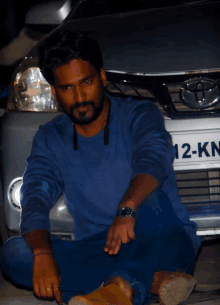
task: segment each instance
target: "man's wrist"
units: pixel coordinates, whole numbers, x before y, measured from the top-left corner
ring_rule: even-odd
[[[126,200],[122,201],[119,205],[118,210],[124,208],[124,207],[128,207],[134,210],[136,209],[136,205],[134,201],[130,200]]]
[[[33,249],[33,251],[32,251],[34,256],[36,256],[42,254],[52,254],[53,256],[53,252],[51,248],[40,248],[38,249]]]
[[[41,253],[49,253],[53,254],[53,251],[50,240],[50,235],[48,231],[44,230],[33,230],[29,232],[25,234],[24,233],[24,238],[27,243],[29,246],[33,254],[34,255],[38,255]]]

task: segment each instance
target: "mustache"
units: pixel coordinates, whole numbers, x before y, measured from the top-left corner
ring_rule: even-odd
[[[88,106],[89,105],[93,106],[96,104],[92,101],[85,101],[80,103],[76,103],[71,107],[71,111],[73,111],[75,109],[82,107]]]

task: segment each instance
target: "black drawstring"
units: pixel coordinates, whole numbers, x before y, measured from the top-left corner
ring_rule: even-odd
[[[105,128],[104,129],[104,145],[108,145],[109,143],[109,123],[111,111],[111,103],[109,100],[109,110],[107,119]]]
[[[74,150],[78,150],[78,143],[77,138],[77,134],[74,122],[73,124],[74,128],[73,140],[74,146]]]
[[[104,145],[108,145],[109,143],[109,127],[106,122],[106,125],[104,129]]]
[[[109,124],[111,109],[111,102],[109,102],[109,110],[107,119],[106,124],[106,126],[104,128],[104,145],[108,145],[109,143]],[[78,146],[77,133],[74,122],[73,124],[74,128],[73,139],[74,146],[74,150],[78,150]]]

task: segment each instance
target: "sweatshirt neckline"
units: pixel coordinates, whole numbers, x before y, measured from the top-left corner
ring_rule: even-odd
[[[100,132],[93,136],[89,137],[84,136],[77,132],[77,137],[79,142],[96,142],[101,140],[101,138],[104,142],[104,127]],[[109,122],[110,134],[111,132],[111,124],[113,120],[113,116],[116,110],[116,104],[113,98],[111,97],[107,94],[108,97],[111,103],[111,109]]]

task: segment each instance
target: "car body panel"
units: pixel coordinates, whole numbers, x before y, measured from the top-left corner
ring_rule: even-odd
[[[64,25],[62,29],[75,29],[87,33],[92,37],[98,40],[103,54],[104,64],[106,70],[143,74],[152,74],[173,72],[177,73],[188,71],[219,68],[220,64],[219,44],[220,34],[218,26],[217,12],[220,12],[220,2],[214,4],[210,3],[185,5],[154,10],[148,10],[97,17],[79,20],[74,20]]]
[[[26,15],[26,19],[25,22],[27,24],[51,24],[59,24],[67,17],[71,10],[71,0],[61,0],[63,1],[59,1],[47,2],[43,4],[42,3],[37,5],[31,8]]]
[[[5,114],[2,120],[2,134],[3,144],[1,156],[1,161],[4,166],[2,166],[2,179],[5,198],[4,210],[7,227],[12,231],[18,232],[19,230],[21,211],[18,207],[11,203],[8,199],[8,195],[11,182],[18,178],[22,179],[26,166],[26,160],[30,155],[33,139],[40,126],[51,120],[62,113],[40,113],[40,114],[32,112],[30,113],[27,112],[17,113],[10,112]],[[55,207],[53,207],[50,213],[51,225],[52,230],[64,232],[72,230],[72,226],[73,220],[66,207],[63,207],[63,195],[58,200]],[[60,211],[62,211],[62,218],[60,215]]]

